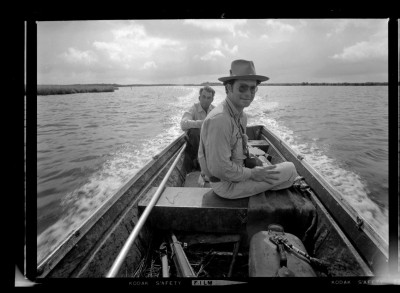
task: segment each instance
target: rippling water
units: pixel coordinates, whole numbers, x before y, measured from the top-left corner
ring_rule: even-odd
[[[46,96],[37,96],[37,225],[38,261],[48,254],[64,239],[82,224],[84,220],[115,192],[155,155],[182,133],[179,124],[182,114],[194,102],[198,101],[198,87],[178,87],[125,87],[110,93],[93,93]],[[249,116],[249,124],[264,124],[298,152],[335,187],[350,203],[384,238],[388,239],[388,87],[378,86],[268,86],[259,88],[253,103],[245,110]],[[216,93],[214,104],[218,104],[225,99],[224,87],[214,87]]]

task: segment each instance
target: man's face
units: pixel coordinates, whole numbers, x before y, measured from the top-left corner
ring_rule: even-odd
[[[254,80],[236,80],[233,85],[233,86],[230,87],[230,91],[229,91],[231,103],[232,102],[238,110],[242,110],[244,108],[249,106],[254,99],[256,91],[257,91],[257,82]]]
[[[205,90],[204,89],[199,97],[200,105],[201,105],[203,109],[208,109],[208,108],[213,101],[213,95],[212,93]]]

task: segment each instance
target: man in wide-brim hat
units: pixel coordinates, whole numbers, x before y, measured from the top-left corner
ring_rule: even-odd
[[[281,189],[290,187],[298,175],[293,163],[289,162],[273,165],[268,162],[254,166],[245,166],[245,162],[248,157],[247,146],[247,137],[245,133],[247,122],[247,116],[242,110],[251,104],[257,91],[257,87],[260,83],[269,79],[267,76],[257,75],[253,62],[245,60],[236,60],[232,62],[229,76],[218,78],[224,84],[227,95],[226,99],[209,114],[202,124],[198,157],[203,177],[208,179],[214,192],[221,197],[233,199],[251,196],[270,189]]]

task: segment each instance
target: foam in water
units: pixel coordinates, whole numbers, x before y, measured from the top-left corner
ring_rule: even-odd
[[[143,142],[141,146],[134,148],[127,147],[116,152],[103,166],[101,170],[93,174],[83,186],[66,195],[62,202],[63,214],[59,220],[37,237],[38,252],[37,256],[38,262],[50,253],[77,229],[81,226],[84,221],[115,193],[131,178],[136,174],[138,170],[150,161],[154,155],[160,152],[183,132],[180,128],[180,120],[185,110],[198,100],[199,87],[194,87],[188,94],[177,97],[175,101],[171,101],[170,113],[164,122],[165,130],[154,137]],[[325,151],[317,144],[317,138],[307,143],[300,143],[296,140],[293,131],[279,124],[277,120],[270,118],[268,114],[277,109],[279,105],[277,102],[266,102],[258,95],[252,105],[245,110],[249,118],[249,124],[259,124],[264,125],[293,148],[295,152],[304,155],[305,160],[324,176],[360,214],[362,218],[373,226],[381,235],[384,239],[388,239],[387,211],[383,211],[373,202],[369,199],[366,185],[357,174],[345,169],[335,160],[325,155]],[[216,91],[213,104],[216,106],[226,98],[225,89],[221,87],[213,87]],[[187,86],[182,88],[187,90]]]
[[[290,146],[297,153],[303,155],[305,160],[319,172],[342,196],[359,214],[359,216],[369,223],[380,234],[382,238],[388,240],[388,225],[387,220],[388,216],[387,211],[382,211],[377,204],[372,201],[368,196],[369,191],[359,175],[351,171],[346,170],[335,160],[326,156],[317,144],[315,139],[309,143],[297,143],[292,130],[282,126],[274,119],[261,116],[256,118],[257,122],[254,124],[263,124]]]
[[[180,103],[177,107],[173,105],[176,109],[173,116],[167,117],[166,124],[171,126],[161,133],[150,139],[143,142],[142,146],[132,149],[128,147],[117,152],[113,156],[113,158],[105,162],[101,170],[95,173],[89,178],[87,183],[65,196],[61,202],[63,214],[59,220],[40,234],[37,238],[37,260],[39,262],[53,251],[69,236],[82,225],[84,221],[90,217],[99,207],[113,195],[131,178],[145,165],[151,160],[154,155],[160,152],[181,134],[180,124],[180,120],[183,113],[193,102],[197,97],[198,89],[194,88],[189,94],[177,98]]]
[[[37,258],[39,261],[57,247],[67,237],[82,225],[84,221],[119,189],[128,180],[146,163],[147,158],[144,158],[136,153],[123,150],[116,153],[111,160],[106,162],[101,170],[95,173],[89,178],[87,183],[65,196],[61,202],[63,213],[59,220],[40,234],[37,238],[37,245],[38,249]]]

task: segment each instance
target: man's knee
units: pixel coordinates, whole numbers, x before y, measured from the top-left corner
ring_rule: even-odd
[[[287,162],[283,162],[278,165],[285,166],[283,167],[289,170],[296,170],[295,167],[295,166],[292,162],[286,161]]]
[[[280,166],[281,172],[288,175],[289,177],[290,178],[294,176],[297,176],[297,171],[295,165],[291,162],[284,162],[279,164]]]
[[[295,166],[292,162],[284,162],[280,164],[281,178],[281,182],[272,188],[272,190],[276,190],[288,188],[292,186],[294,182],[298,175]]]
[[[187,133],[189,143],[194,146],[198,147],[200,139],[200,129],[192,128],[194,129],[189,129]]]
[[[288,162],[290,167],[288,168],[290,168],[292,173],[294,177],[297,177],[298,175],[296,168],[294,164],[295,163],[289,162]]]
[[[192,128],[188,130],[188,136],[191,137],[191,136],[196,137],[200,137],[200,133],[201,129],[199,128]]]

